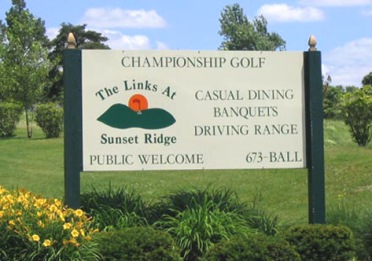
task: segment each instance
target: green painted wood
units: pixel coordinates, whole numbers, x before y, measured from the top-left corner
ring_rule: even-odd
[[[306,115],[307,157],[308,179],[309,209],[309,224],[323,224],[326,222],[325,213],[325,179],[324,156],[324,138],[323,115],[323,100],[322,85],[321,62],[321,53],[318,51],[310,51],[304,53],[305,69],[305,93]]]
[[[63,68],[64,78],[63,76],[64,84],[64,139],[65,149],[64,153],[65,169],[65,203],[70,207],[75,209],[80,207],[80,173],[82,170],[82,65],[81,50],[75,49],[66,49],[64,52],[64,64]]]

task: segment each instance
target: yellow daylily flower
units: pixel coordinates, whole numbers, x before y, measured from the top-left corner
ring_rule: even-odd
[[[33,236],[32,234],[32,240],[37,242],[40,241],[40,237],[38,235],[34,234]]]
[[[51,246],[51,241],[49,239],[45,239],[47,240],[44,240],[43,245],[44,247],[48,247]]]

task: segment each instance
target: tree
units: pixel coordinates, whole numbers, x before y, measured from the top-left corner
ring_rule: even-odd
[[[34,17],[27,8],[24,0],[12,0],[12,5],[10,9],[6,14],[6,24],[1,23],[1,31],[4,32],[5,41],[2,43],[5,50],[2,57],[3,69],[3,74],[6,78],[6,82],[3,88],[4,99],[16,101],[21,103],[24,109],[26,117],[27,135],[30,139],[32,136],[32,109],[36,102],[41,99],[42,88],[46,83],[48,78],[49,64],[47,57],[48,49],[48,40],[45,33],[45,27],[44,22],[39,18]]]
[[[239,4],[234,4],[231,6],[227,5],[223,10],[221,14],[221,18],[219,19],[221,27],[219,34],[225,38],[219,48],[223,50],[262,50],[273,51],[278,49],[283,51],[285,48],[285,41],[276,33],[269,33],[267,29],[267,20],[261,15],[253,19],[253,23],[249,21]]]
[[[4,29],[5,27],[3,24],[1,20],[0,21],[0,102],[4,100],[5,99],[4,94],[4,88],[6,80],[4,69],[3,57],[5,52],[5,33]]]
[[[371,132],[372,120],[372,86],[368,85],[360,89],[356,90],[353,92],[346,93],[344,100],[343,110],[344,114],[344,120],[349,129],[353,139],[360,146],[366,146],[370,142],[372,134]]]
[[[50,85],[44,90],[46,96],[49,101],[57,101],[62,99],[63,90],[62,71],[63,55],[63,51],[66,47],[67,37],[70,32],[74,34],[77,44],[77,48],[84,49],[109,49],[109,46],[103,44],[109,39],[101,35],[103,34],[90,30],[86,30],[86,24],[82,25],[73,25],[69,23],[62,23],[58,34],[51,42],[50,46],[52,50],[49,54],[49,58],[53,66],[49,72],[49,76],[52,81]]]
[[[370,73],[363,77],[362,82],[363,86],[368,85],[372,85],[372,72],[370,72]]]
[[[345,89],[345,93],[351,93],[355,91],[357,91],[360,89],[358,87],[354,86],[347,86],[343,89]]]
[[[327,86],[327,88],[324,88],[323,95],[324,119],[332,119],[339,118],[340,115],[341,117],[341,108],[342,100],[344,93],[343,87],[341,86]]]

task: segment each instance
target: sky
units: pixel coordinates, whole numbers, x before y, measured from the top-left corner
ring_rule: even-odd
[[[105,0],[26,0],[26,6],[34,16],[45,21],[48,37],[52,39],[58,32],[62,23],[70,23],[74,25],[87,24],[87,28],[101,33],[109,38],[108,44],[112,49],[139,50],[159,50],[163,49],[176,50],[218,50],[224,38],[219,35],[221,11],[228,5],[239,4],[250,21],[261,14],[267,19],[269,32],[277,32],[286,42],[286,51],[308,51],[308,40],[311,34],[316,37],[318,50],[322,52],[322,73],[325,77],[330,76],[332,80],[331,85],[355,86],[360,87],[363,77],[372,71],[372,0],[258,0],[254,1],[204,0]],[[4,21],[6,13],[11,6],[11,0],[0,0],[0,20]]]

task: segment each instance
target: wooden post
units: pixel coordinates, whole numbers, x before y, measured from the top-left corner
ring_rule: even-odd
[[[309,40],[309,51],[305,53],[305,88],[306,110],[307,154],[308,180],[309,214],[309,223],[312,224],[318,223],[323,225],[326,221],[325,214],[325,179],[324,156],[324,139],[323,116],[323,100],[322,85],[321,62],[321,54],[316,47],[317,42],[314,36],[311,36]]]
[[[64,152],[65,168],[65,202],[68,206],[75,209],[80,207],[80,173],[82,169],[82,94],[81,90],[82,86],[82,67],[81,50],[75,49],[76,45],[75,39],[72,33],[69,33],[67,41],[67,48],[64,52],[63,57],[64,107],[64,144],[65,148]]]

